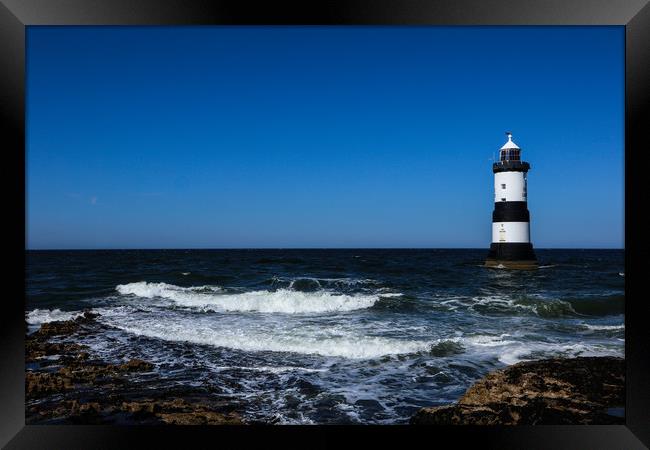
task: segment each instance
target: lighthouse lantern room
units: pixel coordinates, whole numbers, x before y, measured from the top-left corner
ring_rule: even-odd
[[[492,220],[492,241],[485,265],[489,267],[521,269],[534,269],[538,267],[537,261],[530,239],[530,216],[527,206],[527,173],[530,168],[530,164],[521,160],[521,149],[514,143],[511,132],[506,132],[508,140],[499,151],[499,159],[493,163],[494,183],[494,208]]]

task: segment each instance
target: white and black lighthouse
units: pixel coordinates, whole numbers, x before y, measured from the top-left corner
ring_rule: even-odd
[[[530,168],[530,164],[521,160],[521,149],[513,142],[511,133],[507,131],[508,141],[501,148],[499,154],[499,160],[493,163],[494,183],[494,208],[492,220],[492,241],[485,265],[489,267],[520,269],[535,269],[538,265],[530,238],[530,216],[527,206],[527,173]]]

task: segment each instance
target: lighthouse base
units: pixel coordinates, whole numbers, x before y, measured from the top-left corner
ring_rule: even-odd
[[[485,263],[485,267],[498,268],[529,270],[538,268],[538,263],[531,243],[492,243]]]

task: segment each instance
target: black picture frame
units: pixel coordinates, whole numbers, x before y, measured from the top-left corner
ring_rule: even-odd
[[[646,448],[650,443],[650,335],[648,304],[641,281],[649,253],[645,234],[650,228],[647,218],[646,187],[642,184],[644,167],[639,156],[650,150],[648,107],[650,103],[650,6],[647,0],[448,0],[357,0],[345,2],[318,0],[298,2],[252,2],[245,0],[185,1],[175,0],[0,0],[0,112],[4,131],[1,135],[4,167],[2,181],[4,185],[5,261],[6,285],[12,289],[3,298],[0,332],[0,444],[9,448],[129,448],[140,444],[149,447],[177,447],[198,439],[222,447],[226,441],[238,446],[265,445],[276,440],[282,446],[319,447],[348,444],[398,446],[421,438],[424,445],[447,443],[454,446],[471,444],[485,448],[627,448]],[[25,425],[24,365],[25,237],[25,47],[26,25],[205,25],[209,24],[434,25],[617,25],[625,27],[625,291],[626,424],[618,426],[451,427],[375,426],[345,427],[221,427],[51,426]]]

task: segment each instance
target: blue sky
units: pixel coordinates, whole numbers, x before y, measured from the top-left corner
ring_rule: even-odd
[[[494,182],[490,160],[506,140],[504,131],[510,130],[532,168],[527,179],[532,241],[535,247],[623,248],[624,232],[624,27],[27,27],[27,248],[402,247],[489,247]]]

